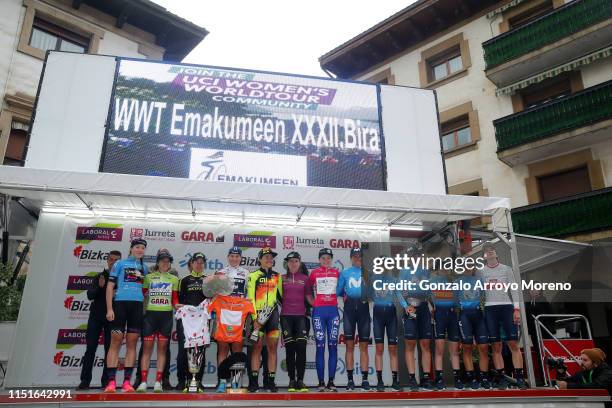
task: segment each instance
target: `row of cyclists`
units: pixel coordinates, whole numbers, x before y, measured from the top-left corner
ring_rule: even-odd
[[[383,358],[386,337],[392,377],[392,389],[401,391],[398,375],[398,326],[403,323],[404,356],[409,375],[407,386],[410,390],[447,388],[443,376],[443,352],[447,342],[453,371],[454,388],[508,388],[508,378],[504,374],[504,360],[502,356],[502,339],[506,342],[512,355],[515,385],[521,389],[525,388],[522,356],[518,341],[520,316],[518,298],[507,292],[493,290],[435,291],[420,290],[404,291],[374,290],[374,281],[412,281],[449,282],[448,271],[429,272],[420,268],[379,275],[363,272],[360,247],[350,250],[351,267],[340,271],[332,267],[334,253],[326,247],[319,251],[319,267],[309,272],[298,252],[290,252],[284,259],[285,274],[273,270],[277,253],[265,247],[258,254],[259,268],[252,273],[240,266],[242,250],[233,246],[228,252],[228,267],[215,272],[232,278],[234,284],[232,296],[249,300],[256,315],[265,311],[268,318],[264,323],[255,319],[254,330],[259,331],[258,341],[250,348],[248,392],[258,392],[262,353],[266,356],[267,374],[263,381],[265,390],[276,393],[277,348],[281,333],[286,352],[286,363],[289,380],[288,392],[305,392],[309,389],[304,383],[308,335],[312,325],[316,346],[316,367],[319,391],[337,392],[334,381],[337,369],[340,316],[338,298],[344,299],[343,326],[346,345],[347,390],[354,390],[355,343],[358,343],[361,373],[360,389],[371,390],[368,375],[368,347],[373,333],[375,348],[376,391],[384,391]],[[110,329],[110,338],[102,381],[105,392],[116,392],[116,376],[120,348],[125,340],[124,380],[121,387],[124,392],[132,392],[131,378],[136,362],[140,365],[137,390],[143,392],[148,390],[148,372],[154,344],[157,340],[157,370],[153,390],[158,393],[169,386],[163,386],[174,312],[186,305],[198,306],[205,300],[202,288],[207,257],[201,252],[194,253],[188,264],[190,274],[179,280],[172,266],[173,258],[166,249],[158,250],[156,264],[150,269],[142,262],[147,244],[145,240],[136,239],[131,242],[129,257],[119,261],[120,253],[109,262],[108,281],[101,275],[94,283],[92,313],[100,307],[100,296],[104,296],[106,308],[104,317]],[[484,244],[485,267],[458,277],[472,284],[477,280],[487,283],[514,283],[512,269],[500,263],[494,245]],[[184,347],[185,335],[181,321],[176,321],[180,347],[177,359],[178,389],[186,390],[187,366]],[[229,342],[217,340],[217,361],[220,365],[230,354],[243,351],[242,335]],[[88,343],[79,389],[88,388],[92,370],[87,362],[95,353],[95,347]],[[420,349],[421,377],[416,379],[416,358],[417,342]],[[460,374],[460,342],[462,346],[465,377]],[[225,393],[226,381],[220,378],[216,391]],[[478,368],[473,367],[473,347],[478,351]],[[196,379],[200,388],[204,369],[204,361]],[[141,335],[143,346],[138,360],[136,346]],[[489,371],[489,344],[491,351],[494,376]],[[432,341],[435,345],[432,358]]]

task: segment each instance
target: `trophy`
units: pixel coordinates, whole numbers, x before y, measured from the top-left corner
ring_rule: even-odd
[[[246,368],[247,357],[245,353],[241,352],[232,353],[232,354],[220,363],[218,367],[218,376],[220,381],[230,381],[231,387],[226,390],[226,393],[232,394],[237,393],[244,393],[248,390],[241,388],[242,378],[244,372]]]
[[[271,306],[267,304],[263,307],[263,309],[257,312],[257,317],[256,321],[259,323],[260,327],[264,326],[265,324],[276,309],[276,303]],[[257,343],[259,339],[259,330],[253,329],[249,339],[252,343]]]
[[[420,304],[419,300],[413,299],[411,298],[409,302],[409,305],[413,306],[415,309],[414,311],[408,314],[408,317],[411,319],[415,319],[417,318],[416,309],[419,305]]]
[[[191,347],[186,349],[187,355],[188,365],[188,369],[192,376],[191,380],[188,387],[188,393],[198,393],[198,382],[196,379],[196,375],[200,370],[201,365],[203,358],[203,354],[204,346],[197,346],[195,347]]]
[[[246,362],[236,362],[230,367],[231,379],[231,388],[227,392],[231,394],[236,393],[246,393],[246,389],[241,388],[243,374],[246,369]]]

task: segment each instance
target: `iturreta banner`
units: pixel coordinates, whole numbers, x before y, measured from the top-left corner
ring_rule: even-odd
[[[215,181],[300,186],[317,186],[379,190],[385,189],[380,112],[376,85],[230,69],[120,59],[109,114],[109,119],[100,166],[102,172],[163,176]]]
[[[144,221],[120,219],[86,219],[66,216],[62,222],[48,225],[55,229],[61,248],[55,260],[49,259],[47,268],[41,270],[29,269],[30,285],[42,285],[35,290],[50,291],[52,295],[46,307],[31,299],[25,299],[22,308],[30,306],[36,308],[36,313],[45,313],[44,327],[28,328],[30,334],[40,340],[40,348],[35,352],[36,371],[23,376],[28,385],[69,387],[78,385],[86,346],[87,326],[91,302],[87,297],[87,291],[97,275],[105,266],[110,250],[119,250],[127,257],[130,240],[137,237],[146,239],[148,244],[144,263],[155,264],[155,255],[160,248],[167,248],[174,257],[174,267],[181,278],[188,274],[187,261],[193,252],[202,251],[208,257],[205,274],[211,274],[227,265],[227,250],[235,245],[243,249],[242,265],[250,271],[257,269],[257,253],[263,246],[269,246],[279,254],[274,269],[284,274],[283,259],[290,251],[299,251],[308,270],[318,267],[318,250],[326,246],[334,251],[334,267],[341,270],[350,266],[349,249],[364,242],[381,239],[378,232],[341,232],[332,230],[278,229],[215,226],[196,223],[174,223],[162,221]],[[217,383],[216,346],[213,342],[206,352],[206,372],[203,382],[211,387]],[[317,384],[314,334],[311,329],[308,345],[306,379],[307,384]],[[346,384],[346,367],[344,359],[344,336],[341,322],[339,357],[336,380],[338,384]],[[288,383],[284,346],[280,343],[278,349],[277,383],[284,386]],[[101,337],[94,364],[92,385],[98,385],[103,366],[104,356]],[[172,334],[170,367],[172,383],[176,382],[177,335],[175,322]],[[121,349],[118,377],[123,378],[125,347]],[[374,345],[370,346],[370,372],[374,376]],[[152,355],[151,375],[155,371],[156,357],[156,353]],[[26,360],[31,357],[26,353],[12,358]],[[390,381],[390,373],[385,370],[385,378]],[[43,217],[40,222],[48,223],[47,218]]]

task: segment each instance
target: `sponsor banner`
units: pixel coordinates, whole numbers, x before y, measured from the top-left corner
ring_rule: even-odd
[[[80,375],[83,363],[83,355],[82,353],[69,350],[61,350],[63,351],[58,351],[52,355],[53,368],[57,376],[61,378],[65,377],[72,378],[76,376],[78,378]],[[93,366],[95,371],[99,371],[101,372],[104,366],[104,360],[103,356],[98,356],[96,355],[94,359]]]
[[[93,248],[83,244],[81,244],[74,247],[72,251],[73,258],[75,259],[78,266],[94,266],[103,267],[106,263],[110,251],[106,251],[98,249]]]
[[[76,345],[86,345],[86,341],[87,325],[85,324],[73,329],[60,328],[57,332],[56,348],[60,349],[64,349],[71,348]]]
[[[75,295],[87,291],[87,290],[95,279],[97,272],[90,272],[85,275],[69,275],[67,281],[66,290],[66,294],[71,294]]]
[[[122,242],[123,230],[120,225],[98,224],[92,226],[81,226],[77,227],[75,242],[80,243],[89,243],[92,241],[107,241]]]
[[[325,246],[325,241],[320,238],[312,238],[300,236],[283,236],[283,249],[287,249],[292,250],[299,248],[321,248]]]
[[[120,59],[110,109],[111,122],[107,128],[100,168],[104,172],[147,175],[234,182],[381,190],[385,189],[380,113],[377,84],[336,81],[324,78],[301,77],[269,73]],[[153,160],[141,160],[146,156]]]
[[[214,232],[201,230],[185,230],[180,233],[180,237],[182,241],[187,242],[217,243],[225,243],[225,236],[222,234],[215,234]]]
[[[189,178],[200,180],[249,183],[254,184],[266,184],[300,186],[307,186],[307,164],[306,157],[283,155],[273,155],[261,153],[226,151],[211,149],[191,149]],[[265,166],[259,165],[265,161]]]
[[[234,245],[243,248],[260,248],[269,247],[275,250],[276,246],[276,236],[270,235],[272,233],[262,232],[253,232],[246,234],[234,234]]]
[[[176,237],[176,233],[171,230],[159,230],[144,228],[135,228],[130,228],[130,240],[138,238],[144,239],[148,241],[150,240],[169,241],[175,241]]]
[[[78,320],[87,321],[89,316],[89,312],[91,307],[91,302],[85,299],[74,298],[76,296],[67,296],[64,300],[64,307],[65,311],[69,313],[69,318],[72,320]]]
[[[356,248],[360,247],[360,243],[359,240],[354,239],[340,238],[333,238],[329,240],[329,247],[333,249],[339,248],[340,249],[347,249]]]
[[[130,239],[141,236],[148,241],[144,262],[152,266],[155,261],[155,255],[160,248],[167,248],[174,257],[173,266],[182,278],[188,274],[187,262],[194,252],[204,252],[207,257],[205,274],[210,274],[227,266],[227,250],[235,244],[243,249],[241,265],[251,271],[258,269],[257,254],[262,247],[269,246],[279,253],[274,269],[281,273],[285,273],[282,260],[290,251],[299,251],[308,269],[318,268],[318,252],[322,247],[334,245],[334,267],[341,269],[350,265],[349,245],[379,238],[366,233],[338,233],[329,230],[320,232],[296,229],[262,231],[247,227],[221,228],[205,224],[174,224],[167,222],[119,221],[111,219],[100,219],[85,225],[77,219],[65,216],[64,225],[57,224],[57,235],[62,248],[56,260],[49,260],[50,270],[44,270],[45,284],[54,293],[48,307],[41,310],[45,315],[46,326],[39,328],[43,345],[39,351],[41,362],[29,383],[34,385],[75,386],[79,381],[81,361],[86,348],[86,328],[92,302],[87,297],[87,290],[94,281],[97,274],[107,267],[108,252],[119,249],[127,257]],[[94,239],[87,243],[74,243],[79,227],[123,228],[121,241]],[[97,385],[101,374],[102,366],[100,362],[104,357],[102,332],[99,335],[92,385]],[[216,385],[216,360],[208,357],[204,382],[210,386]],[[171,379],[176,382],[177,335],[174,327],[171,344]],[[279,363],[277,379],[278,385],[286,385],[288,380],[287,374],[282,365],[286,353],[279,344]],[[108,235],[108,230],[90,231],[81,230],[80,237],[97,238]],[[316,349],[312,331],[308,347],[308,362],[313,363]],[[315,366],[306,370],[305,382],[317,383]],[[342,385],[345,380],[343,364],[339,363],[337,383]],[[207,356],[217,355],[214,343],[207,352]],[[125,347],[121,348],[120,358],[125,355]],[[287,248],[291,242],[294,248]]]

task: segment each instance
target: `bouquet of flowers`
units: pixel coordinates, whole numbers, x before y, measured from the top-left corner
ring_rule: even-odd
[[[229,295],[233,292],[234,284],[233,279],[223,274],[215,274],[204,279],[202,285],[203,294],[208,298],[211,298],[217,295]]]

